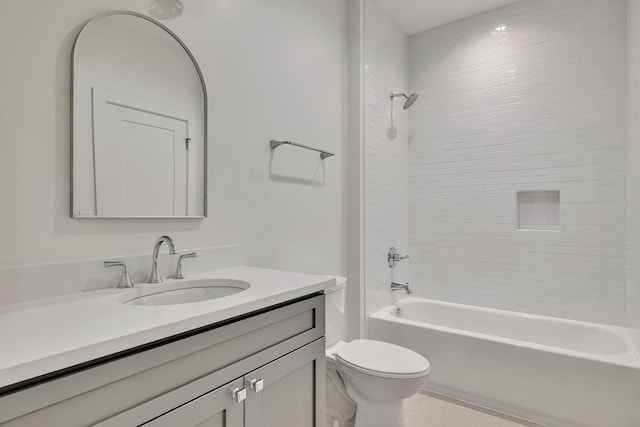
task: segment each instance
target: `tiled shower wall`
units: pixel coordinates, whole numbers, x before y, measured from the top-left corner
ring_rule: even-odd
[[[365,125],[364,129],[365,151],[365,260],[366,312],[371,313],[389,304],[393,299],[389,287],[392,280],[407,281],[407,262],[400,263],[393,270],[388,267],[386,258],[389,247],[394,246],[403,254],[408,251],[408,112],[401,109],[405,99],[395,99],[392,125],[390,92],[406,92],[408,83],[408,38],[388,16],[383,13],[375,0],[367,0],[365,4],[366,31],[365,48],[366,63],[365,76]]]
[[[627,321],[628,325],[635,328],[640,328],[640,0],[628,0],[628,39],[629,73],[628,79],[629,89],[628,115],[629,113],[628,128],[629,218],[629,241],[628,286]]]
[[[410,275],[417,294],[437,299],[512,310],[614,324],[625,324],[627,297],[627,0],[527,0],[409,37],[409,87],[421,95],[410,111],[409,164],[409,231],[412,260]],[[559,192],[559,230],[518,230],[517,192]],[[631,208],[640,209],[635,196]],[[640,191],[639,179],[631,185]]]

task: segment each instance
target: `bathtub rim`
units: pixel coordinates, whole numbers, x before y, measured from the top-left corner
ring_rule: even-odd
[[[593,361],[602,362],[627,368],[640,369],[640,330],[616,326],[562,318],[483,307],[438,300],[422,297],[408,296],[369,315],[369,319],[384,320],[438,331],[446,333],[462,335],[472,338],[491,341],[523,348],[532,348],[540,351],[558,354]],[[547,345],[482,333],[449,327],[397,317],[394,313],[403,303],[412,302],[423,302],[434,304],[455,307],[459,309],[469,309],[482,311],[490,313],[498,312],[498,313],[536,319],[541,319],[592,327],[612,333],[620,337],[626,345],[627,352],[614,355],[606,355],[583,352]]]

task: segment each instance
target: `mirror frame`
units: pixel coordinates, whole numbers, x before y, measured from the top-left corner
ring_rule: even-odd
[[[203,74],[193,54],[182,40],[171,30],[167,26],[152,18],[143,14],[136,12],[124,10],[117,10],[100,14],[94,17],[85,23],[76,37],[72,48],[71,59],[71,70],[70,74],[71,84],[71,100],[70,104],[71,122],[71,148],[70,169],[71,183],[70,212],[72,218],[85,219],[202,219],[207,217],[208,207],[208,98],[206,86]],[[78,42],[85,28],[94,22],[111,15],[127,15],[137,17],[145,20],[159,27],[170,35],[184,50],[192,62],[198,75],[202,87],[203,99],[203,165],[204,169],[203,174],[203,189],[204,193],[203,202],[203,210],[202,215],[183,216],[87,216],[75,215],[74,208],[74,145],[77,143],[74,139],[74,86],[75,67]]]

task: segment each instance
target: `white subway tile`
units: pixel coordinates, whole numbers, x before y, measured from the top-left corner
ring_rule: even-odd
[[[569,1],[527,0],[409,37],[409,87],[421,96],[409,113],[412,133],[408,153],[408,193],[409,243],[412,254],[410,272],[413,286],[421,295],[451,301],[625,325],[627,257],[627,96],[626,1],[573,0]],[[560,231],[518,231],[517,192],[559,190],[561,195],[554,211],[534,197],[532,207],[521,220],[540,227],[559,223]],[[489,34],[496,19],[508,26],[508,30],[496,37]],[[640,169],[640,141],[635,162]],[[640,219],[640,195],[635,201]],[[640,191],[640,176],[635,187]]]

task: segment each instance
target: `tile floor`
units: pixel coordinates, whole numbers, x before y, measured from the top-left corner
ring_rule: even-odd
[[[524,427],[544,427],[537,424],[511,417],[441,396],[432,394],[419,393],[405,401],[406,427]]]

